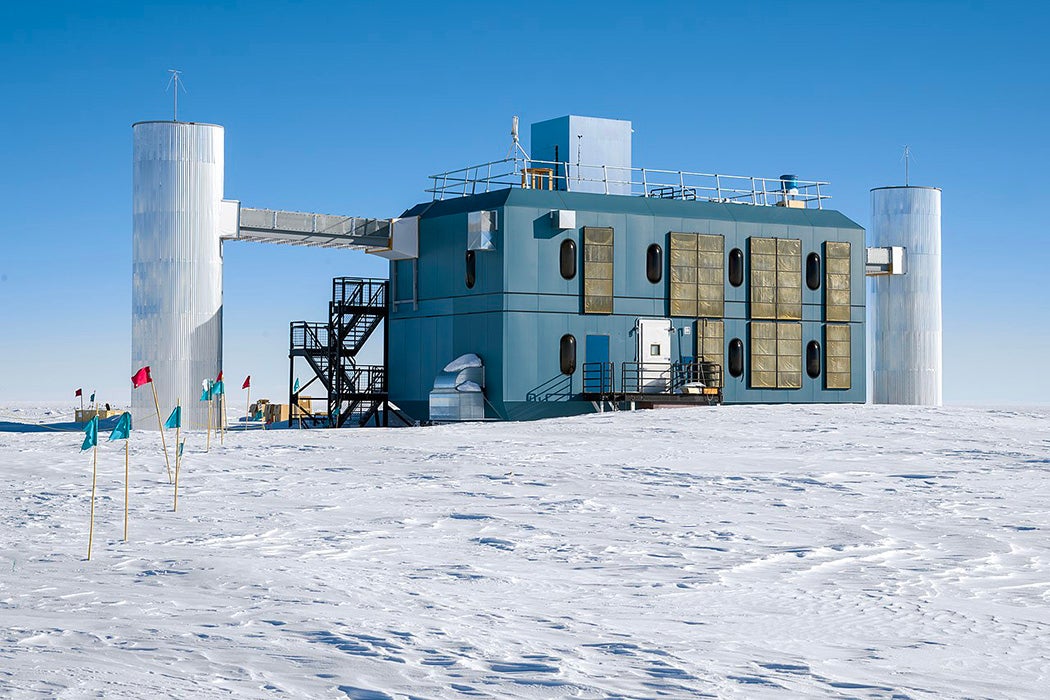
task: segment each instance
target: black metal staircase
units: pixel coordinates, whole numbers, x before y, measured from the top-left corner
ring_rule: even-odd
[[[388,281],[382,279],[339,277],[334,280],[327,324],[292,322],[290,326],[289,425],[298,420],[305,426],[343,427],[349,424],[387,426],[390,412],[387,378],[387,357]],[[384,329],[382,365],[359,365],[356,357],[381,325]],[[325,389],[325,412],[319,412],[303,392],[316,383]],[[314,376],[296,389],[295,358],[303,358]]]

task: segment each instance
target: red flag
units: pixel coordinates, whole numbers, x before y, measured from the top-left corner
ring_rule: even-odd
[[[248,375],[244,381],[242,385],[242,389],[248,389],[250,386],[250,375]]]
[[[82,397],[82,389],[78,388],[75,392],[75,397]]]
[[[137,371],[132,378],[133,388],[137,388],[147,383],[151,383],[152,379],[150,375],[150,366],[145,366]]]
[[[221,382],[223,378],[223,372],[220,370],[216,379],[216,382]]]

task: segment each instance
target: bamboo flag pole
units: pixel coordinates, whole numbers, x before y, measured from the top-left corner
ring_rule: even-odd
[[[180,440],[181,420],[181,415],[180,419],[176,426],[176,466],[175,473],[174,496],[174,500],[173,511],[177,511],[179,477],[182,451]]]
[[[220,437],[220,444],[224,444],[224,437],[226,426],[226,404],[224,386],[223,387],[223,391],[219,397],[219,417],[218,417]]]
[[[161,435],[163,448],[166,464],[169,483],[173,483],[172,474],[164,433],[162,421],[159,411],[159,401],[157,391],[154,382],[150,381],[150,384],[152,389],[155,402],[156,413],[158,422],[158,427]]]
[[[246,412],[245,421],[245,430],[249,429],[248,428],[248,423],[251,419],[250,412],[250,398],[251,390],[250,385],[247,388]]]
[[[89,542],[88,546],[87,559],[91,560],[91,555],[93,539],[93,529],[97,472],[97,433],[93,449],[93,472],[90,515],[89,534]]]
[[[210,438],[213,419],[212,414],[212,403],[214,403],[210,400],[206,403],[208,403],[207,435],[206,451],[210,451]]]
[[[125,440],[125,492],[124,515],[124,541],[128,542],[128,508],[129,486],[129,449],[130,437]]]

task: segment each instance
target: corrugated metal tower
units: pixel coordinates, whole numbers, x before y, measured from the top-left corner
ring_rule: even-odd
[[[224,187],[224,129],[216,125],[170,121],[150,121],[133,124],[133,261],[132,358],[130,371],[149,364],[159,396],[161,412],[166,414],[181,398],[184,427],[203,428],[207,420],[206,404],[198,402],[203,378],[214,378],[220,369],[222,350],[222,251],[220,239],[220,210]],[[144,388],[132,391],[132,410],[138,429],[156,426],[152,393]]]
[[[870,245],[877,247],[901,246],[905,248],[906,274],[877,276],[872,278],[873,380],[873,401],[879,404],[905,404],[938,406],[942,403],[941,221],[941,190],[933,187],[895,186],[872,189],[872,219]]]

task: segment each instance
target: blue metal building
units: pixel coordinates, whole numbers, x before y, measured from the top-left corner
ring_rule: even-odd
[[[567,117],[533,126],[533,154],[545,159],[514,159],[435,176],[434,200],[406,211],[398,222],[411,222],[411,251],[390,255],[389,386],[390,399],[415,420],[430,419],[429,394],[445,365],[463,354],[474,353],[484,361],[486,417],[519,420],[592,412],[614,400],[646,404],[709,403],[715,396],[726,403],[828,403],[865,401],[865,334],[864,229],[840,213],[823,208],[822,183],[799,182],[793,175],[767,180],[632,168],[629,159],[630,123],[591,119],[605,140],[626,137],[628,161],[622,162],[623,144],[601,144],[616,166],[582,164],[588,149],[597,153],[599,138],[587,139],[577,117]]]

